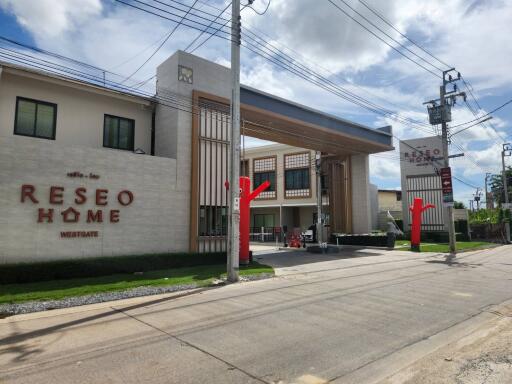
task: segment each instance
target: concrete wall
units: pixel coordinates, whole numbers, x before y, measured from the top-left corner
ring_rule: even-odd
[[[177,168],[176,173],[176,191],[185,196],[182,205],[183,214],[179,217],[183,225],[177,234],[180,238],[189,238],[190,232],[191,181],[192,137],[192,115],[187,107],[181,107],[184,111],[168,106],[176,103],[163,102],[170,105],[157,105],[155,127],[156,136],[155,155],[176,159]],[[182,51],[178,51],[157,67],[157,93],[159,97],[179,99],[181,103],[191,105],[193,90],[206,92],[227,98],[230,98],[230,73],[229,69]],[[193,84],[178,80],[178,70],[180,65],[192,69],[193,73]]]
[[[396,191],[387,191],[380,190],[378,193],[378,202],[380,211],[402,211],[402,201],[397,201],[397,195]]]
[[[135,120],[135,132],[134,149],[140,148],[149,154],[151,150],[151,131],[152,107],[148,101],[133,97],[124,96],[71,82],[35,75],[28,76],[26,73],[4,68],[0,78],[0,137],[9,137],[13,136],[15,120],[16,100],[18,96],[57,104],[56,143],[64,145],[72,145],[93,148],[103,148],[104,115],[108,114]],[[46,141],[46,139],[34,139],[39,142]]]
[[[378,189],[376,185],[372,184],[370,184],[370,196],[371,218],[371,229],[373,230],[377,230],[378,228],[378,216],[379,208],[378,193]]]
[[[351,156],[352,197],[352,217],[353,233],[360,233],[358,234],[369,233],[371,230],[371,208],[370,197],[369,166],[369,155],[361,154]]]
[[[188,238],[181,235],[188,216],[188,195],[176,185],[176,160],[135,154],[128,152],[86,148],[79,146],[61,145],[55,142],[18,136],[0,137],[0,225],[0,263],[9,263],[100,256],[111,256],[148,253],[188,251]],[[82,238],[61,238],[61,231],[98,231],[98,237]],[[38,201],[37,205],[27,198],[21,203],[21,186],[25,184],[33,185],[36,189],[34,196]],[[49,198],[51,185],[63,187],[63,204],[51,204]],[[70,207],[81,213],[77,223],[64,223],[61,212]],[[89,209],[103,209],[104,223],[87,223],[87,213]],[[118,202],[117,193],[123,190],[130,190],[135,198],[129,206],[123,206]],[[53,223],[44,222],[38,223],[38,211],[41,207],[46,211],[54,208]],[[95,192],[98,188],[108,190],[107,206],[96,206]],[[74,191],[79,187],[86,187],[87,202],[81,205],[76,203]],[[98,175],[98,179],[87,177],[68,177],[69,172],[80,172],[85,175],[91,173]],[[109,210],[119,210],[119,222],[113,224],[109,219]]]

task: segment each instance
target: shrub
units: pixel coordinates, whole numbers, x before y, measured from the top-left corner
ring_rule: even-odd
[[[203,265],[210,265],[226,263],[226,252],[216,253],[190,253],[156,254],[112,257],[104,257],[56,261],[30,263],[8,264],[0,266],[0,284],[23,283],[61,279],[91,277],[138,272]]]

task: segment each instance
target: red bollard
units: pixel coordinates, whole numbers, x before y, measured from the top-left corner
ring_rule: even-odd
[[[435,208],[435,205],[431,204],[426,204],[428,205],[423,206],[423,202],[422,198],[414,198],[413,206],[409,208],[412,214],[411,239],[411,251],[415,251],[420,252],[421,227],[421,216],[423,212],[430,208]]]
[[[239,257],[239,265],[245,265],[249,264],[249,242],[250,220],[250,202],[266,189],[270,186],[270,182],[266,181],[263,183],[251,193],[251,182],[249,177],[243,176],[240,179],[240,217],[239,230],[240,234]]]

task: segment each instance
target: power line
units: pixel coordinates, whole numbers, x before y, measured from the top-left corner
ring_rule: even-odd
[[[476,104],[479,110],[483,110],[479,103],[477,99],[473,94],[471,85],[461,76],[461,78],[464,84],[470,95]],[[492,129],[495,133],[498,138],[503,142],[506,142],[505,138],[501,136],[497,130],[491,122],[487,123]],[[477,117],[479,116],[474,116]]]
[[[211,22],[210,25],[200,32],[200,34],[183,50],[186,52],[191,48],[204,33],[206,33],[207,29],[211,27],[216,20],[218,20],[227,9],[231,6],[232,2],[230,2]],[[210,34],[210,37],[202,42],[200,45],[195,48],[190,53],[194,52],[196,50],[208,41],[211,36],[213,36],[213,34]],[[223,24],[216,30],[214,34],[215,34],[222,28],[226,26],[230,21],[231,20],[228,20]]]
[[[262,12],[258,11],[249,5],[250,3],[249,1],[248,6],[248,8],[252,10],[257,14],[261,16],[265,14],[268,10],[270,6],[271,2],[271,0],[268,0],[268,2],[266,7]]]
[[[175,22],[179,22],[174,19],[156,12],[149,10],[121,0],[115,0],[115,1],[135,9],[157,16],[161,18]],[[208,31],[209,26],[201,22],[191,19],[185,17],[184,20],[188,21],[189,25],[184,22],[181,24],[195,30],[202,31],[201,27],[207,27],[205,32],[211,34]],[[170,15],[176,18],[180,19],[183,15],[177,15],[163,9],[143,2],[138,0],[132,0],[139,3],[158,10]],[[220,30],[216,30],[215,34],[220,31],[229,37],[224,36],[216,35],[218,37],[226,40],[231,41],[231,34],[232,33]],[[192,26],[190,23],[193,23]]]
[[[63,76],[61,72],[67,73],[63,77],[70,77],[67,75],[72,75],[77,76],[81,79],[85,79],[85,82],[90,81],[103,81],[100,77],[84,73],[75,69],[64,66],[60,64],[49,62],[40,58],[28,59],[20,59],[19,56],[14,56],[0,52],[0,57],[6,57],[11,60],[27,64],[27,62],[33,67],[38,68],[50,73],[54,73]],[[151,95],[133,88],[108,80],[109,85],[113,85],[121,91],[131,91],[133,96],[140,96],[152,100],[157,104],[186,112],[194,115],[201,116],[200,112],[195,111],[194,106],[201,106],[193,103],[185,104],[174,98],[164,97],[156,95]],[[356,150],[349,146],[345,146],[327,141],[323,141],[315,137],[306,137],[300,133],[300,138],[313,142],[321,142],[326,145],[337,146],[351,152],[364,153]],[[472,187],[474,186],[455,176],[453,177],[463,183]],[[267,125],[264,127],[275,131],[277,128]],[[46,64],[37,64],[36,60],[48,63]],[[261,125],[261,123],[252,122],[248,122],[253,125]],[[18,54],[22,56],[29,56],[21,53]],[[225,122],[223,119],[213,118]],[[243,130],[251,130],[246,127]],[[70,59],[63,56],[63,58]],[[82,63],[75,60],[75,62]],[[394,135],[395,138],[400,139]]]
[[[388,110],[383,113],[382,111],[379,113],[378,110],[384,109],[376,105],[352,93],[348,97],[353,99],[351,100],[362,107],[365,104],[373,104],[370,108],[366,105],[366,108],[375,113],[388,116],[389,117],[402,123],[415,125],[416,126],[424,126],[423,130],[427,129],[431,129],[429,126],[423,123],[419,123],[410,119],[401,117],[395,113]],[[262,49],[258,46],[253,45],[253,49],[249,48],[252,52],[258,54],[263,57],[278,65],[284,69],[289,70],[289,63],[284,63],[279,59],[277,60],[281,62],[279,64],[272,58],[267,55],[269,54],[261,54]],[[309,81],[308,79],[312,75],[317,76],[313,71],[308,68],[307,70],[308,74],[307,76],[302,75],[303,78]],[[222,25],[214,32],[210,32],[211,36],[215,35],[216,32],[220,30],[221,32],[223,27]],[[338,87],[338,92],[340,89],[343,94],[348,92]],[[316,79],[315,84],[320,86],[318,79]],[[331,83],[331,84],[328,86],[332,88],[333,84],[330,80],[326,80]],[[293,73],[298,74],[298,70],[294,70]],[[163,15],[156,14],[157,16],[164,17]],[[168,12],[159,8],[157,8],[164,12]],[[354,98],[360,101],[353,101]],[[294,63],[294,59],[289,62]],[[255,49],[259,51],[261,52],[256,52]],[[266,46],[263,48],[268,49]],[[325,85],[323,88],[326,89]],[[258,44],[262,43],[256,42]],[[198,48],[197,46],[194,50]],[[321,79],[324,81],[326,79]],[[208,25],[206,29],[208,29]],[[201,45],[205,42],[205,40]]]
[[[509,100],[499,106],[495,108],[489,112],[483,115],[478,118],[461,123],[456,125],[453,125],[449,128],[453,128],[461,126],[472,123],[486,117],[512,103],[512,99]]]
[[[194,7],[198,1],[199,0],[195,0],[194,2],[181,18],[180,20],[173,28],[168,34],[166,37],[146,60],[132,73],[122,82],[129,80],[132,77],[150,61],[163,46],[170,38],[182,24],[186,17]]]
[[[331,0],[328,0],[331,4],[344,14],[351,19],[378,39],[398,53],[407,59],[420,67],[434,76],[440,79],[440,75],[427,68],[410,57],[391,44],[386,41],[374,32],[368,28],[338,5]],[[396,42],[393,38],[392,40]],[[399,45],[404,46],[399,43]],[[343,2],[346,4],[348,3]]]
[[[440,59],[429,51],[420,45],[403,33],[389,21],[379,12],[373,8],[369,6],[366,2],[362,0],[358,0],[359,2],[373,13],[386,24],[402,36],[425,53],[436,60],[441,64],[448,68],[452,67],[445,62]]]

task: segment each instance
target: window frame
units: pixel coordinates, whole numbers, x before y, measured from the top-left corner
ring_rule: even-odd
[[[311,163],[312,159],[311,152],[309,151],[302,151],[300,152],[295,152],[287,153],[283,155],[283,166],[284,174],[283,172],[284,186],[284,199],[307,199],[312,197],[312,189],[314,181],[312,174],[312,167]],[[309,178],[309,187],[301,189],[287,189],[286,184],[286,175],[287,171],[293,171],[295,170],[306,170]],[[287,167],[287,157],[299,155],[303,155],[308,154],[307,167],[298,166],[298,167]],[[287,196],[287,191],[300,191],[302,190],[308,190],[308,194],[299,195],[295,196]]]
[[[311,190],[311,177],[310,173],[311,169],[309,168],[291,168],[289,169],[285,169],[284,175],[285,179],[284,183],[285,185],[285,191],[309,190]],[[293,172],[302,172],[307,176],[308,184],[306,187],[296,188],[288,188],[287,182],[287,178],[288,174]]]
[[[103,137],[103,147],[106,148],[112,149],[129,151],[133,152],[135,149],[135,119],[127,118],[125,117],[108,114],[104,114]],[[119,139],[120,129],[119,130],[121,118],[123,120],[131,121],[133,129],[132,130],[132,147],[131,149],[127,148],[123,148],[106,145],[106,121],[107,117],[111,118],[118,119],[118,124],[117,129],[118,131],[117,136],[117,140],[119,144]]]
[[[253,182],[254,188],[256,188],[260,185],[264,183],[266,181],[270,181],[269,178],[264,178],[266,179],[257,185],[256,184],[256,179],[255,181],[256,176],[261,177],[260,175],[264,174],[269,175],[273,174],[274,182],[274,183],[271,182],[270,186],[264,191],[273,192],[277,192],[276,170],[272,170],[271,171],[253,172]],[[270,187],[274,187],[274,189],[270,189]]]
[[[265,156],[252,159],[252,169],[251,178],[252,184],[254,189],[257,188],[255,181],[255,174],[268,173],[274,172],[274,185],[275,187],[273,191],[269,191],[267,190],[263,191],[263,195],[266,192],[273,192],[273,196],[269,197],[264,197],[260,196],[256,197],[255,201],[272,200],[277,200],[278,196],[278,173],[277,171],[279,166],[278,163],[278,155],[273,155],[269,156]],[[273,159],[274,163],[274,169],[261,171],[256,171],[256,167],[255,165],[257,161],[261,160],[265,160],[268,159]]]
[[[16,135],[35,138],[50,140],[55,140],[56,136],[57,109],[57,104],[40,100],[25,97],[21,96],[17,96],[16,98],[15,113],[13,134]],[[18,118],[18,110],[20,101],[24,101],[28,102],[35,103],[36,106],[34,122],[34,134],[19,133],[17,132]],[[54,111],[52,132],[52,136],[50,137],[41,136],[37,135],[37,112],[39,104],[48,106],[52,107]]]

